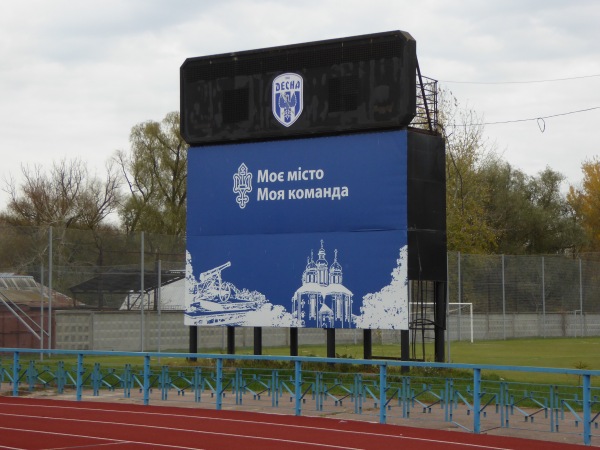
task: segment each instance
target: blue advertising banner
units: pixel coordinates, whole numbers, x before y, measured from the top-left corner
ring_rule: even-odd
[[[218,325],[408,329],[407,258],[407,131],[386,132],[328,137],[189,148],[188,161],[188,203],[186,297],[185,325]]]

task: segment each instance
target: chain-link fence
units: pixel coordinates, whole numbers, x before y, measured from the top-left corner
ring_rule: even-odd
[[[153,309],[157,308],[183,310],[184,284],[173,282],[184,278],[185,260],[185,238],[145,233],[124,234],[112,229],[88,231],[42,227],[16,227],[0,226],[0,274],[32,277],[37,283],[37,293],[31,293],[32,307],[48,304],[48,292],[53,291],[53,308],[103,311]],[[475,340],[536,336],[585,336],[600,335],[600,254],[582,254],[575,257],[552,255],[521,256],[499,255],[474,255],[449,252],[448,257],[448,301],[449,305],[447,340],[467,339],[474,329]],[[179,286],[173,293],[174,302],[156,302],[156,287],[166,283]],[[456,304],[469,304],[468,308],[456,308]],[[20,304],[24,296],[16,296]]]
[[[496,338],[595,335],[600,317],[600,254],[582,254],[576,257],[568,257],[560,255],[511,256],[507,255],[473,255],[450,252],[448,256],[448,300],[450,304],[463,303],[472,304],[476,325],[476,335],[480,338]],[[451,320],[449,326],[457,340],[464,338],[464,332],[472,325],[461,307],[462,315]]]
[[[463,303],[472,303],[476,314],[521,313],[600,313],[600,254],[583,254],[579,257],[569,257],[554,255],[519,256],[499,255],[474,255],[451,252],[448,255],[448,298],[450,302]]]
[[[149,287],[158,285],[160,267],[161,276],[177,270],[182,278],[185,265],[185,238],[145,233],[124,234],[113,230],[88,231],[67,229],[27,227],[0,227],[0,273],[11,273],[31,276],[39,283],[49,288],[72,304],[62,306],[108,309],[121,308],[126,297],[137,291],[138,299],[130,299],[129,306],[139,303],[139,292],[147,291]]]

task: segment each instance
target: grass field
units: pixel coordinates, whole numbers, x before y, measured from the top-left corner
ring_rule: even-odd
[[[456,363],[504,365],[600,370],[600,337],[592,338],[545,338],[495,341],[461,342],[452,342],[450,349],[451,362]],[[581,381],[575,376],[520,372],[502,372],[488,373],[484,372],[482,376],[492,378],[502,378],[506,380],[527,383],[557,384],[576,385]],[[99,362],[117,367],[129,363],[133,365],[142,365],[142,359],[119,357],[87,357],[86,364]],[[363,345],[338,344],[335,351],[339,357],[363,359]],[[395,345],[373,345],[372,352],[374,357],[398,357],[400,353],[399,343]],[[317,346],[299,346],[299,356],[326,357],[326,345]],[[289,355],[289,347],[263,347],[263,355]],[[75,358],[55,356],[45,362],[63,360],[67,364],[75,364]],[[160,364],[188,364],[183,360],[161,360]],[[253,348],[236,348],[237,354],[252,354]],[[427,346],[426,351],[428,361],[433,361],[433,346]],[[600,377],[594,377],[592,381],[594,386],[600,386]],[[37,360],[37,355],[31,353],[30,357]],[[152,361],[153,366],[159,361]],[[207,354],[215,351],[207,350]]]
[[[450,348],[451,362],[458,363],[543,367],[600,370],[600,336],[591,338],[547,338],[468,342],[452,342]],[[577,381],[574,376],[540,374],[534,373],[498,372],[497,375],[511,381],[559,384],[565,383],[570,384]],[[336,347],[336,352],[340,357],[363,358],[363,345],[349,345],[343,344]],[[400,353],[399,345],[373,345],[373,356],[398,357]],[[299,356],[326,356],[326,346],[300,346],[299,351]],[[289,348],[285,347],[263,349],[263,354],[276,355],[289,355]],[[433,361],[433,345],[426,347],[427,361]],[[239,349],[238,353],[252,354],[252,349]],[[600,386],[600,380],[594,380],[594,386]]]

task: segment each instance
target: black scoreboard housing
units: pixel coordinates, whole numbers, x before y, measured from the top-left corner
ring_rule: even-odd
[[[381,33],[186,59],[180,69],[180,95],[181,135],[192,147],[197,146],[354,133],[407,128],[416,114],[416,42],[409,33],[401,30]],[[444,360],[444,345],[447,263],[445,160],[445,142],[439,134],[408,128],[408,135],[407,185],[408,193],[407,227],[408,249],[408,280],[432,283],[435,306],[435,356],[437,363]],[[303,82],[303,111],[290,126],[284,126],[274,117],[272,85],[276,77],[290,73],[301,75]],[[402,359],[408,359],[408,338],[402,337]],[[196,347],[191,334],[189,351],[194,352]]]
[[[402,31],[381,33],[186,59],[180,70],[181,136],[191,145],[199,145],[282,138],[301,137],[408,127],[416,112],[416,43],[409,33]],[[301,116],[289,127],[282,126],[273,116],[271,88],[274,77],[289,72],[301,75],[304,81],[304,107]]]

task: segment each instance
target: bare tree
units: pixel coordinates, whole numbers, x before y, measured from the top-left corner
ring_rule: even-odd
[[[10,196],[6,211],[0,213],[3,222],[10,225],[27,226],[52,226],[63,228],[95,229],[102,225],[104,220],[112,213],[116,211],[119,204],[119,175],[112,162],[107,164],[105,178],[102,180],[90,175],[85,164],[76,158],[72,160],[62,160],[52,165],[48,172],[43,171],[40,165],[22,167],[22,182],[18,182],[12,177],[4,182],[3,190]]]

